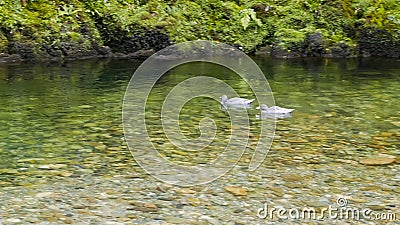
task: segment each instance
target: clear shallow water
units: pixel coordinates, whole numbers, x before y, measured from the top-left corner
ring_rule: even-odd
[[[132,183],[116,186],[116,192],[133,191],[146,191],[155,181],[136,165],[124,141],[121,120],[121,111],[124,92],[130,78],[139,62],[117,61],[85,61],[62,64],[10,65],[0,67],[0,97],[1,101],[0,122],[0,189],[4,203],[4,218],[17,217],[26,213],[14,208],[9,201],[14,196],[35,196],[40,188],[55,185],[50,191],[65,189],[72,196],[80,196],[79,188],[98,190],[107,189],[101,183],[111,177],[115,178],[112,184],[128,182]],[[365,157],[381,156],[388,157],[399,157],[400,135],[400,107],[398,103],[400,82],[400,61],[384,59],[344,60],[321,59],[317,60],[272,60],[264,58],[255,59],[266,75],[274,94],[276,105],[295,109],[292,118],[277,121],[276,137],[269,154],[261,169],[251,176],[263,177],[269,174],[262,169],[272,170],[277,177],[296,169],[304,178],[315,177],[311,185],[324,187],[320,193],[307,193],[312,197],[348,185],[337,193],[342,194],[351,191],[356,193],[361,183],[380,185],[384,182],[387,186],[385,193],[392,195],[391,201],[397,202],[399,192],[392,192],[400,178],[395,177],[399,170],[398,163],[376,169],[353,164]],[[207,150],[196,153],[195,157],[179,150],[166,141],[161,130],[159,115],[162,101],[168,91],[179,82],[194,75],[206,75],[222,79],[236,89],[242,97],[251,98],[255,97],[248,86],[235,75],[218,66],[206,65],[196,66],[187,64],[171,72],[157,83],[148,101],[147,123],[152,138],[162,154],[173,161],[189,164],[203,163],[214,158],[227,141],[225,137],[229,134],[230,126],[226,113],[220,110],[219,103],[208,99],[198,99],[188,102],[181,112],[181,128],[188,137],[195,138],[199,135],[198,124],[203,116],[209,116],[218,122],[217,139]],[[260,122],[256,118],[257,110],[249,110],[251,121],[251,141],[247,153],[239,163],[239,168],[247,166],[258,135]],[[243,179],[241,170],[237,173],[229,174],[219,183],[213,185],[235,182],[263,193],[266,183]],[[281,181],[276,177],[273,184],[280,187]],[[353,170],[352,174],[345,175],[343,171]],[[300,189],[296,194],[305,195]],[[383,174],[381,178],[376,179],[377,174]],[[138,178],[142,179],[138,184],[134,181]],[[73,217],[75,221],[80,221],[79,217]]]

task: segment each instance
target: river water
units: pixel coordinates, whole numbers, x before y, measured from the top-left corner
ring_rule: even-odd
[[[248,170],[251,154],[245,153],[234,168],[217,180],[206,185],[183,187],[166,184],[147,174],[134,160],[125,142],[121,119],[124,94],[131,76],[140,63],[136,61],[90,61],[47,64],[10,64],[0,66],[0,224],[252,224],[345,224],[397,224],[389,219],[380,221],[369,218],[325,218],[325,221],[314,219],[309,220],[278,218],[276,212],[262,218],[266,203],[269,208],[300,209],[311,206],[319,214],[329,207],[373,210],[371,215],[397,216],[400,220],[400,147],[400,92],[400,61],[393,59],[312,59],[276,60],[260,57],[254,59],[264,73],[273,92],[276,105],[295,109],[291,117],[277,120],[274,140],[264,163],[255,171]],[[224,138],[230,131],[229,120],[217,101],[201,98],[187,103],[180,113],[181,130],[188,138],[199,137],[198,123],[205,117],[213,118],[217,126],[217,137],[209,147],[194,154],[190,154],[169,143],[163,133],[159,115],[164,98],[177,83],[194,76],[211,76],[225,81],[243,97],[250,98],[255,97],[248,85],[236,75],[219,66],[196,63],[182,66],[163,76],[156,84],[149,98],[146,115],[146,124],[152,140],[162,155],[172,161],[186,165],[202,164],[215,158],[227,142]],[[257,109],[248,109],[250,117],[250,142],[245,151],[251,153],[258,138],[260,122]],[[346,201],[346,206],[338,205],[340,201]],[[383,161],[383,165],[368,165]]]

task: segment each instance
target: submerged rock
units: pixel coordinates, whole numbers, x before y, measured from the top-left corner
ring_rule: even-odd
[[[247,194],[247,190],[242,187],[236,186],[226,186],[224,189],[232,194],[236,196],[246,196]]]
[[[394,158],[364,158],[366,159],[361,159],[360,162],[362,164],[370,166],[384,165],[388,165],[393,163],[397,160]]]
[[[146,203],[134,201],[129,203],[131,204],[129,205],[133,205],[135,207],[132,209],[144,212],[154,212],[158,211],[158,206],[153,203]]]

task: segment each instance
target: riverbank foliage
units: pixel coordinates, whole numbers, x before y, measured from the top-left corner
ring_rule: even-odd
[[[305,51],[317,43],[319,50],[328,54],[338,46],[344,46],[355,50],[366,33],[384,34],[393,43],[400,41],[400,4],[395,0],[234,0],[228,1],[206,0],[173,0],[169,1],[151,0],[26,0],[19,1],[9,0],[0,0],[0,52],[12,53],[15,43],[22,43],[31,46],[34,53],[39,54],[47,48],[60,49],[67,43],[79,44],[84,49],[90,49],[95,45],[112,47],[113,51],[128,51],[124,46],[127,42],[140,39],[141,35],[147,31],[153,31],[168,35],[172,43],[200,39],[214,40],[242,47],[245,52],[253,52],[265,46],[272,46],[287,51]],[[146,48],[146,42],[137,48]],[[314,38],[311,45],[307,43]],[[384,39],[381,43],[388,43]]]

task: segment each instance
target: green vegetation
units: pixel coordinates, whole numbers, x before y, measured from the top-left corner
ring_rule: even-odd
[[[400,41],[400,4],[395,0],[234,0],[228,1],[206,0],[174,0],[170,1],[150,0],[71,0],[64,1],[56,0],[24,0],[20,1],[0,0],[0,52],[11,51],[11,45],[17,42],[32,46],[34,52],[40,55],[44,45],[55,50],[62,48],[62,43],[71,43],[79,45],[81,49],[91,49],[94,45],[99,46],[106,45],[112,47],[113,51],[126,52],[130,50],[123,47],[125,42],[135,36],[140,38],[145,31],[155,30],[168,36],[174,42],[202,39],[214,40],[240,46],[247,52],[256,51],[259,47],[272,45],[283,50],[292,51],[301,51],[309,36],[317,33],[322,36],[321,46],[328,54],[330,49],[343,44],[354,49],[362,35],[362,30],[383,31],[390,34],[390,42]]]
[[[100,41],[100,37],[92,19],[85,11],[84,5],[77,1],[50,1],[42,0],[12,1],[0,0],[0,10],[2,13],[0,16],[0,23],[2,35],[6,37],[9,42],[31,43],[39,50],[40,45],[44,43],[50,45],[55,45],[65,41],[75,42],[87,47],[91,44],[87,42],[87,36],[91,39]],[[0,49],[2,47],[0,41]]]

